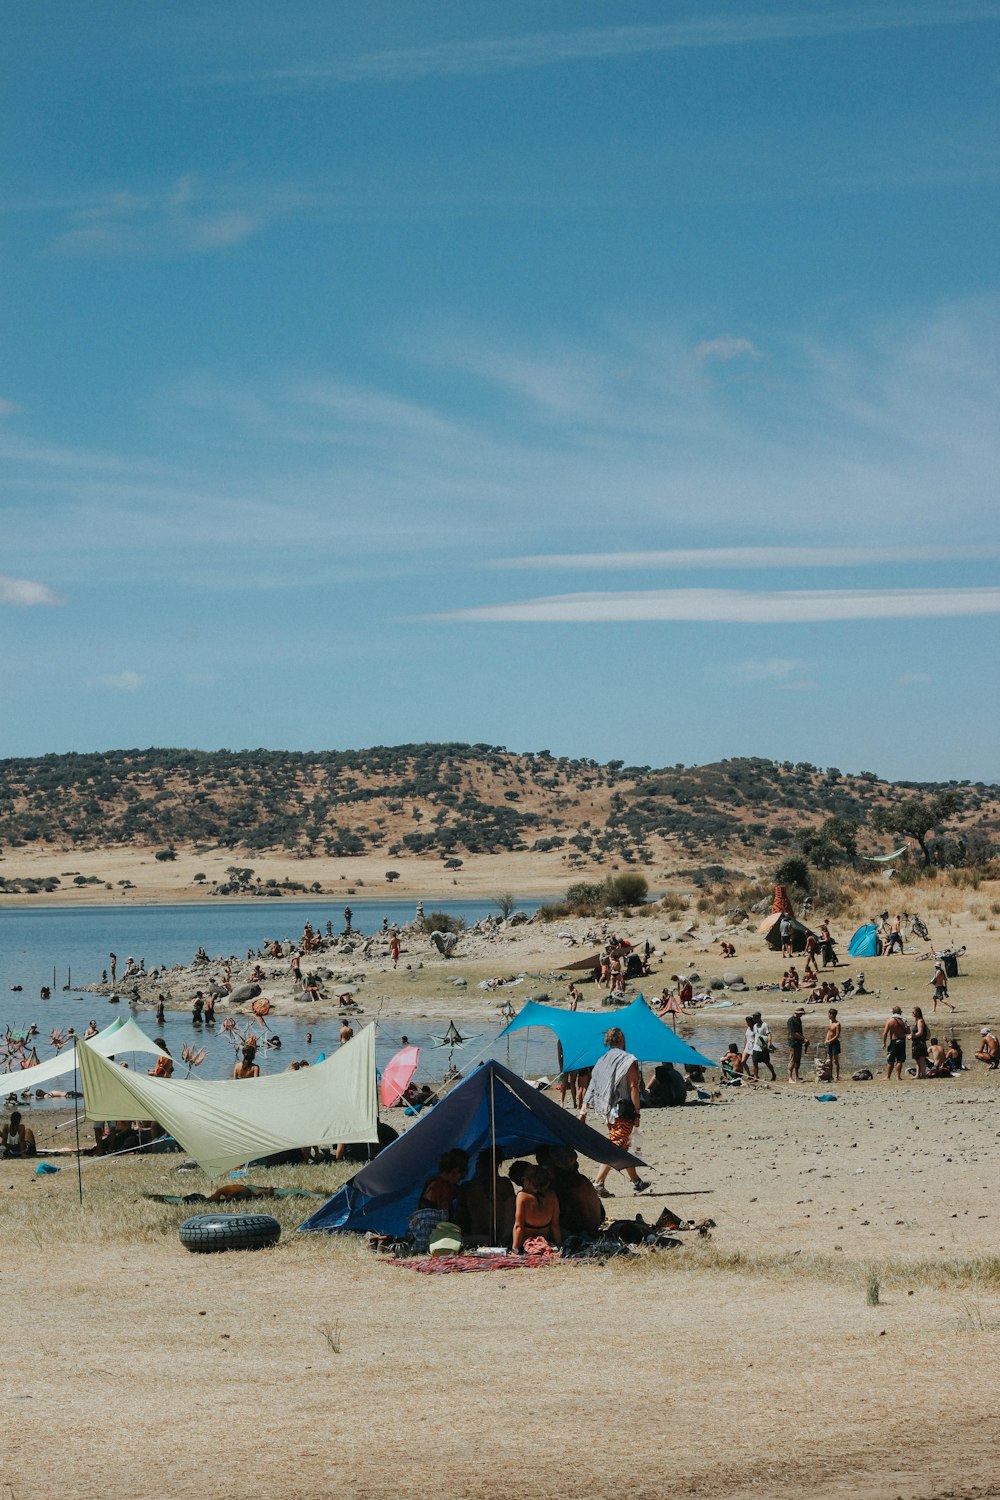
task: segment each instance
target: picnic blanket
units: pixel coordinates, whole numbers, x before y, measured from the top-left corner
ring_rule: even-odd
[[[474,1272],[526,1268],[534,1268],[562,1263],[562,1257],[552,1254],[502,1254],[483,1256],[458,1254],[445,1256],[410,1258],[396,1258],[389,1261],[390,1265],[429,1274],[445,1274],[463,1272]]]

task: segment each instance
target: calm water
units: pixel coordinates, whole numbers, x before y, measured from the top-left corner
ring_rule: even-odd
[[[213,956],[255,952],[265,939],[299,935],[307,919],[320,928],[332,920],[335,932],[343,929],[343,905],[320,901],[288,902],[282,900],[200,906],[98,907],[71,910],[27,909],[0,911],[0,1030],[22,1031],[33,1021],[38,1027],[37,1052],[43,1061],[53,1054],[49,1032],[73,1026],[81,1035],[92,1017],[102,1029],[117,1015],[128,1016],[128,1004],[110,1005],[104,997],[65,988],[70,972],[76,985],[98,982],[111,950],[118,954],[120,974],[129,955],[145,959],[148,967],[190,962],[200,944]],[[530,981],[486,999],[475,990],[454,992],[456,1017],[474,1012],[475,1020],[459,1020],[467,1044],[454,1050],[453,1064],[465,1072],[483,1056],[495,1056],[524,1076],[557,1071],[554,1037],[546,1030],[521,1031],[502,1041],[494,1040],[504,1025],[498,1007],[506,997],[517,1010],[533,990]],[[679,1034],[712,1059],[719,1057],[730,1039],[741,1040],[747,1002],[764,1009],[778,1043],[783,1042],[786,1010],[774,995],[739,995],[730,1009],[707,1012],[679,1025]],[[335,1018],[314,1020],[303,1005],[303,1014],[274,1018],[273,1030],[281,1036],[282,1050],[260,1050],[262,1069],[281,1072],[294,1057],[313,1061],[337,1047],[340,1022]],[[168,1012],[164,1027],[156,1028],[150,1009],[133,1011],[146,1034],[162,1034],[175,1058],[184,1042],[197,1040],[209,1053],[197,1076],[222,1077],[232,1070],[236,1048],[220,1027],[194,1027],[187,1012]],[[368,1011],[358,1025],[378,1018],[377,1055],[380,1067],[399,1046],[403,1033],[422,1050],[417,1081],[439,1082],[449,1063],[449,1049],[435,1044],[445,1024],[392,1016],[384,1021]],[[842,1071],[847,1074],[864,1065],[876,1070],[884,1061],[879,1029],[845,1032]],[[384,916],[400,925],[414,919],[414,903],[351,902],[354,926],[366,934],[380,930]],[[497,909],[489,902],[450,902],[447,909],[470,925]],[[806,1034],[816,1040],[822,1035],[826,1014],[806,1015]],[[39,1000],[39,987],[53,984],[53,968],[57,979],[50,1001]],[[784,1049],[775,1058],[779,1078],[784,1074]],[[135,1059],[135,1066],[147,1068],[153,1059]],[[11,993],[13,984],[22,984],[22,993]]]

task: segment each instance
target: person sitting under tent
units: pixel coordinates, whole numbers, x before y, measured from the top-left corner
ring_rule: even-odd
[[[684,1078],[670,1062],[664,1062],[656,1066],[653,1077],[647,1089],[645,1102],[652,1108],[665,1108],[683,1105],[686,1100],[686,1086]]]
[[[437,1172],[425,1182],[421,1190],[416,1209],[408,1221],[417,1254],[425,1254],[428,1248],[430,1233],[441,1222],[454,1221],[459,1185],[468,1174],[468,1154],[461,1148],[453,1148],[441,1154]]]
[[[515,1217],[512,1239],[512,1249],[514,1253],[530,1252],[535,1253],[543,1252],[547,1247],[560,1248],[562,1243],[559,1202],[553,1189],[551,1174],[543,1167],[529,1165],[524,1174],[523,1185],[516,1198]]]
[[[32,1157],[37,1153],[34,1132],[24,1125],[20,1112],[13,1111],[7,1125],[3,1127],[0,1136],[0,1154],[4,1159]]]
[[[593,1238],[606,1218],[602,1202],[593,1184],[580,1169],[577,1153],[568,1147],[541,1145],[536,1152],[536,1161],[551,1173],[555,1192],[559,1203],[561,1233],[564,1240],[575,1233]]]
[[[515,1219],[515,1188],[509,1179],[500,1175],[499,1169],[504,1159],[504,1152],[487,1147],[479,1152],[473,1177],[459,1187],[456,1211],[456,1221],[462,1229],[465,1241],[471,1245],[510,1245]]]

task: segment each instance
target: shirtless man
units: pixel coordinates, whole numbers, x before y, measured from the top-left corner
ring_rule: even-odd
[[[344,1020],[341,1025],[339,1033],[339,1040],[341,1045],[345,1044],[353,1038],[355,1033],[348,1021]]]
[[[981,1031],[981,1048],[974,1054],[976,1059],[985,1062],[992,1069],[1000,1068],[1000,1040],[989,1028],[983,1027]]]
[[[897,1079],[901,1080],[903,1067],[906,1057],[906,1047],[907,1027],[902,1015],[901,1007],[895,1006],[883,1030],[882,1042],[887,1052],[886,1081],[890,1080],[895,1066]]]
[[[834,1082],[840,1080],[840,1061],[842,1024],[838,1018],[838,1010],[831,1007],[828,1011],[828,1025],[824,1041],[828,1058],[831,1064]]]

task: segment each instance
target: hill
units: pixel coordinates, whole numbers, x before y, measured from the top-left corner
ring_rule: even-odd
[[[157,748],[10,759],[0,762],[0,843],[5,851],[29,846],[85,850],[118,846],[157,850],[163,859],[177,846],[231,849],[248,855],[270,851],[309,857],[420,855],[460,861],[468,855],[521,851],[556,852],[569,872],[615,860],[670,870],[735,861],[740,867],[811,847],[817,863],[855,846],[874,853],[900,841],[877,831],[880,816],[911,798],[952,797],[959,805],[935,851],[939,863],[989,858],[1000,830],[1000,787],[978,783],[890,783],[867,771],[855,776],[802,763],[740,758],[694,767],[653,768],[552,756],[548,751],[520,755],[489,744],[416,744],[351,751],[290,752],[265,750],[206,752]]]

